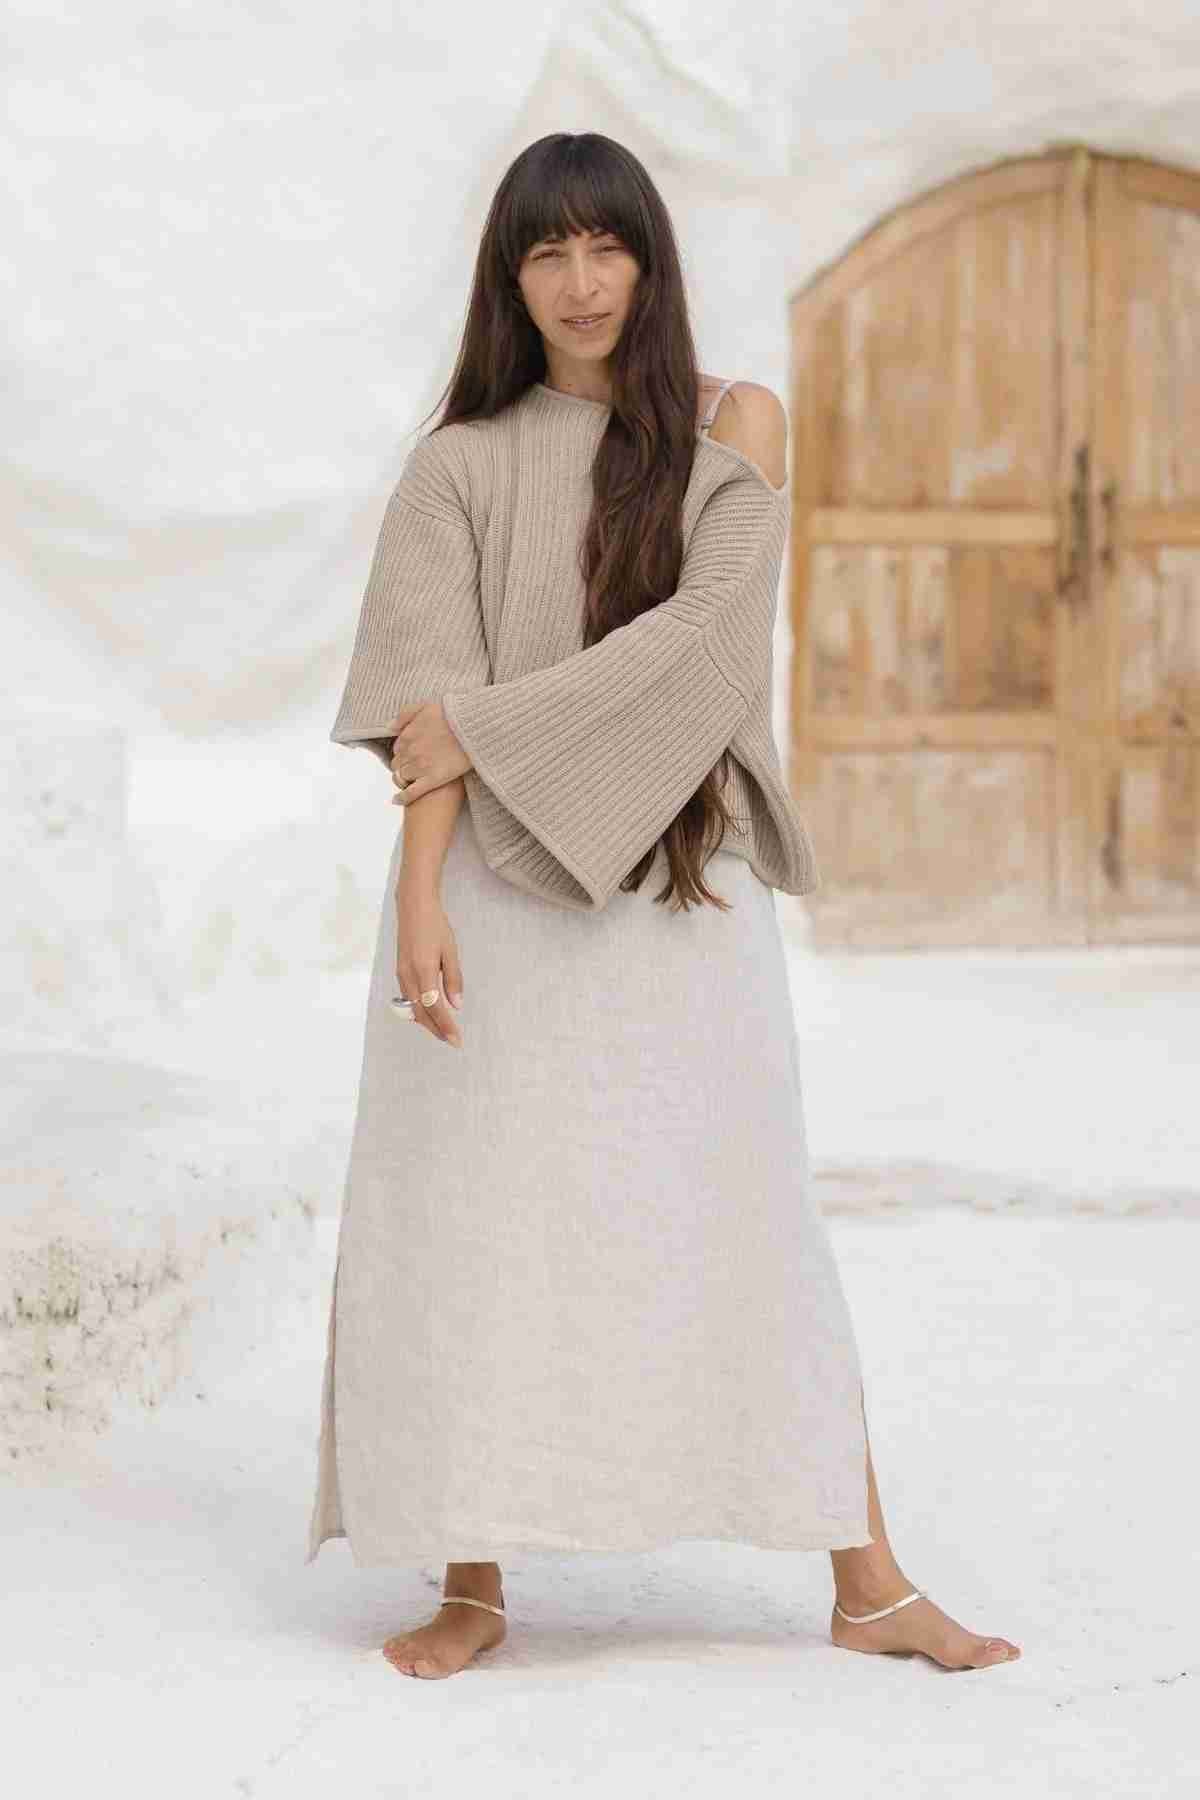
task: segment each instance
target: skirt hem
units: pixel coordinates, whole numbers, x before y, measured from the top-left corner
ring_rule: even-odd
[[[866,1547],[875,1543],[866,1525],[831,1526],[828,1531],[815,1531],[787,1541],[774,1540],[768,1536],[694,1532],[665,1536],[651,1535],[636,1541],[547,1543],[532,1540],[510,1539],[484,1546],[470,1546],[470,1554],[463,1554],[459,1545],[451,1555],[445,1545],[416,1544],[397,1554],[358,1554],[346,1531],[331,1531],[310,1547],[305,1562],[314,1563],[324,1543],[340,1538],[346,1539],[356,1568],[398,1567],[428,1562],[459,1561],[484,1562],[534,1554],[555,1555],[613,1555],[661,1552],[686,1543],[722,1543],[774,1551],[832,1551]]]

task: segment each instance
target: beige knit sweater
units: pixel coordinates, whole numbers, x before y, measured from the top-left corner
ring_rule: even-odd
[[[474,766],[464,776],[470,812],[486,862],[507,881],[572,909],[602,908],[641,855],[658,839],[727,748],[735,763],[725,798],[736,819],[721,846],[745,857],[764,882],[789,893],[806,894],[819,880],[812,847],[784,782],[771,725],[773,628],[789,511],[787,485],[777,491],[749,458],[699,432],[682,518],[684,554],[675,594],[583,649],[584,584],[577,557],[591,502],[590,469],[609,414],[608,405],[535,384],[493,419],[453,423],[418,440],[388,501],[364,596],[343,696],[330,736],[335,743],[366,745],[389,765],[398,707],[436,699]]]

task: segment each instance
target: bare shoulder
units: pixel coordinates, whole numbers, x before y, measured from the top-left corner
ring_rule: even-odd
[[[737,450],[757,464],[774,487],[782,486],[787,479],[787,456],[788,424],[786,410],[776,393],[766,385],[746,380],[736,380],[721,400],[709,433],[710,437]]]

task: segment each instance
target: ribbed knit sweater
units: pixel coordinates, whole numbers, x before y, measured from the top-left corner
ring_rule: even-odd
[[[675,593],[584,649],[584,584],[578,555],[592,500],[591,467],[610,412],[607,403],[564,394],[538,381],[492,419],[451,423],[417,441],[388,500],[367,583],[341,703],[330,736],[338,744],[367,746],[390,765],[399,707],[436,699],[473,765],[464,776],[471,817],[487,864],[510,883],[572,909],[601,909],[728,749],[734,770],[724,797],[736,819],[720,846],[744,857],[764,882],[789,893],[805,894],[819,882],[812,848],[784,781],[771,723],[773,631],[789,513],[787,484],[776,490],[750,458],[699,430],[682,512],[683,556]]]

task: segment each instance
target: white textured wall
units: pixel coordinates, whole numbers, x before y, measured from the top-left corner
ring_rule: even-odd
[[[382,501],[415,426],[433,402],[455,347],[482,211],[507,160],[547,129],[600,128],[629,143],[656,175],[676,216],[688,259],[702,358],[711,370],[786,381],[785,296],[891,207],[972,166],[1064,139],[1200,163],[1200,17],[1192,0],[954,6],[832,0],[576,7],[452,4],[431,12],[380,5],[248,9],[240,5],[44,9],[28,0],[8,14],[21,53],[10,65],[3,254],[8,261],[6,525],[0,695],[84,701],[130,734],[132,826],[164,886],[165,919],[211,973],[212,915],[235,898],[234,951],[270,964],[270,922],[243,883],[253,856],[310,889],[318,916],[342,879],[371,906],[382,841],[395,825],[382,771],[324,741]]]
[[[7,839],[0,954],[8,989],[3,1034],[14,1054],[129,1043],[130,1024],[158,1032],[186,996],[230,988],[229,1032],[273,1003],[270,993],[352,967],[367,953],[396,812],[378,764],[326,742],[384,497],[452,362],[482,215],[504,165],[549,129],[601,129],[631,145],[658,179],[682,234],[704,366],[785,386],[785,298],[886,212],[959,172],[1066,139],[1200,167],[1200,15],[1193,0],[964,3],[844,0],[598,5],[295,6],[15,3],[9,7],[2,215],[5,558],[0,565],[0,712],[11,721],[3,776]],[[78,1271],[77,1300],[147,1239],[127,1209],[162,1217],[156,1267],[172,1241],[174,1203],[85,1178],[89,1157],[110,1157],[111,1139],[78,1137],[65,1175],[57,1142],[39,1183],[36,1147],[49,1115],[17,1110],[8,1121],[0,1328],[50,1240],[93,1246]],[[214,1218],[271,1221],[291,1206],[284,1178],[255,1177],[222,1209],[221,1147],[240,1131],[238,1106],[213,1097],[213,1128],[190,1148],[211,1201],[181,1214],[186,1267],[200,1267]],[[57,1109],[106,1087],[107,1072],[56,1064]],[[153,1079],[136,1116],[148,1131],[158,1125]]]

